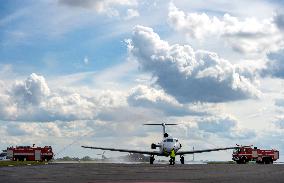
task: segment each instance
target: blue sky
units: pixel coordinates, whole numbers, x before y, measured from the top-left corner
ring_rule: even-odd
[[[236,144],[253,144],[265,148],[276,148],[283,152],[284,127],[283,106],[284,95],[283,86],[284,66],[283,62],[284,38],[283,30],[284,18],[282,1],[246,0],[227,1],[223,0],[193,1],[174,0],[170,1],[105,0],[99,1],[50,0],[34,1],[2,0],[0,4],[0,119],[1,149],[10,145],[25,144],[53,145],[56,151],[76,140],[76,143],[57,156],[95,156],[95,152],[83,150],[79,145],[103,145],[139,149],[149,149],[149,144],[160,139],[160,129],[143,128],[142,123],[163,121],[181,124],[169,131],[178,136],[186,148],[190,149],[194,146],[199,149],[229,146]],[[227,151],[209,154],[198,155],[198,159],[230,160],[231,152]]]
[[[64,25],[52,21],[58,17],[49,17],[49,13],[57,13],[59,12],[53,12],[52,7],[45,9],[41,9],[49,2],[33,3],[10,3],[8,4],[3,3],[5,11],[1,17],[4,17],[2,23],[4,28],[1,32],[2,43],[1,46],[1,63],[6,64],[14,63],[22,67],[17,72],[26,74],[37,71],[40,68],[46,68],[40,70],[41,73],[62,75],[63,74],[97,70],[102,69],[116,63],[119,63],[126,54],[126,49],[123,43],[123,38],[126,37],[126,34],[108,38],[107,32],[111,29],[112,20],[102,22],[98,19],[105,17],[93,17],[96,23],[91,23],[84,26],[74,25],[78,22],[70,17],[66,18],[69,22]],[[83,61],[85,57],[91,60],[87,68]],[[68,26],[75,27],[72,29],[64,28],[64,26]],[[50,26],[59,26],[57,27],[48,27]],[[60,12],[59,16],[63,16]],[[78,15],[83,17],[86,15]],[[49,3],[53,6],[54,3]]]

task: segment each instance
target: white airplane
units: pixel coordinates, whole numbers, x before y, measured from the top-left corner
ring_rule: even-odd
[[[80,146],[84,148],[95,149],[105,150],[114,151],[124,152],[133,153],[138,153],[143,154],[150,155],[150,164],[154,164],[153,163],[155,159],[154,156],[163,156],[168,157],[173,149],[175,154],[180,156],[180,160],[181,164],[184,164],[184,155],[189,154],[199,153],[215,151],[226,150],[231,149],[235,149],[236,147],[215,148],[215,149],[194,150],[188,151],[180,151],[180,150],[182,146],[180,142],[179,142],[177,138],[174,138],[168,135],[165,130],[165,127],[171,125],[176,125],[178,124],[174,124],[164,123],[158,124],[154,123],[156,124],[143,124],[146,125],[158,125],[163,127],[163,139],[160,143],[156,144],[152,143],[151,145],[151,149],[156,149],[158,146],[159,150],[160,151],[148,151],[134,150],[126,149],[110,148],[100,147],[84,146]],[[170,163],[175,160],[171,158]]]

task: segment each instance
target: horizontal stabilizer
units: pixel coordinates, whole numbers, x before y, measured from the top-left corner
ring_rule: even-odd
[[[163,128],[163,135],[164,139],[166,137],[168,137],[168,135],[165,130],[165,127],[168,126],[174,125],[178,125],[179,124],[167,123],[148,123],[143,125],[159,126],[162,126]]]

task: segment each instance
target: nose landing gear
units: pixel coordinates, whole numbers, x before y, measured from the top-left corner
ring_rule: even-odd
[[[155,160],[154,155],[151,155],[150,158],[150,164],[153,164],[154,160]]]
[[[184,156],[182,155],[181,154],[180,159],[181,164],[184,164]]]
[[[171,157],[169,161],[170,165],[174,165],[175,163],[175,158],[173,157]]]

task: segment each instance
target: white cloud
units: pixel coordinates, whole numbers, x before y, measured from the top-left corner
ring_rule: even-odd
[[[18,81],[11,87],[6,90],[0,92],[0,102],[1,110],[0,108],[1,120],[30,121],[40,121],[45,122],[59,120],[65,121],[78,120],[95,119],[98,113],[106,108],[110,108],[125,105],[122,101],[124,99],[119,99],[120,94],[110,91],[102,91],[88,95],[83,95],[77,92],[70,90],[50,89],[44,77],[33,73],[24,81]]]
[[[227,132],[231,130],[235,127],[237,123],[236,120],[231,117],[228,116],[216,118],[215,116],[213,117],[211,117],[203,119],[199,122],[197,124],[199,129],[207,132],[216,133],[223,132]]]
[[[129,20],[135,18],[135,17],[139,17],[140,15],[138,11],[134,9],[128,9],[127,12],[125,19],[125,20]]]
[[[2,93],[0,93],[0,115],[2,119],[3,120],[16,119],[17,115],[17,105],[10,100],[12,100],[10,96],[6,94]]]
[[[274,19],[275,22],[279,29],[283,31],[284,29],[284,14],[277,14]]]
[[[186,104],[181,104],[174,98],[165,93],[162,89],[158,89],[147,87],[149,86],[142,85],[138,85],[138,86],[132,89],[127,99],[129,105],[137,107],[141,107],[160,110],[166,114],[164,115],[174,116],[195,115],[204,115],[207,113],[206,109],[202,110],[199,104],[192,104],[191,106]]]
[[[260,92],[251,81],[255,78],[249,78],[245,75],[228,61],[219,57],[216,53],[200,50],[195,51],[190,45],[178,45],[180,44],[169,45],[168,42],[161,40],[158,34],[156,34],[150,27],[136,26],[133,32],[132,40],[129,46],[130,51],[137,59],[140,64],[141,68],[145,71],[152,73],[156,80],[156,83],[163,88],[165,92],[173,96],[181,103],[194,102],[198,101],[205,102],[221,102],[245,99],[250,98],[254,98],[260,95]]]
[[[24,81],[20,81],[16,82],[11,91],[11,96],[12,94],[13,99],[15,99],[17,104],[22,104],[24,105],[29,104],[33,104],[37,105],[41,103],[45,98],[49,96],[50,92],[50,90],[43,76],[35,75],[37,74],[33,73]]]
[[[275,105],[280,107],[284,107],[284,99],[276,99],[275,101]]]
[[[220,116],[213,116],[202,118],[197,122],[198,129],[203,132],[216,135],[220,137],[223,137],[236,140],[245,139],[247,140],[255,137],[255,133],[253,130],[243,129],[238,126],[238,121],[234,118],[230,116],[224,115]]]
[[[61,132],[57,124],[49,122],[50,123],[28,123],[10,122],[10,123],[6,125],[7,135],[14,136],[26,136],[43,137],[54,136],[59,137],[61,136]]]
[[[138,3],[137,0],[86,0],[82,1],[72,0],[59,0],[59,3],[74,7],[78,7],[90,9],[94,9],[99,13],[106,13],[110,16],[118,16],[119,14],[119,13],[116,8],[119,6],[128,6],[126,7],[133,6],[137,6]]]
[[[200,14],[196,13],[190,13],[186,14],[182,11],[175,7],[174,3],[170,3],[168,17],[168,21],[171,27],[178,31],[183,33],[190,38],[194,38],[200,40],[205,40],[208,38],[221,38],[233,48],[233,50],[243,53],[254,54],[266,53],[278,50],[280,46],[283,46],[283,36],[275,23],[273,18],[259,20],[255,18],[245,18],[242,22],[239,18],[226,14],[222,18],[214,17],[216,16],[210,17],[205,13]]]
[[[275,127],[279,129],[284,130],[284,117],[282,114],[281,116],[277,116],[277,118],[274,122]]]
[[[273,52],[269,54],[268,55],[268,60],[266,66],[267,67],[262,70],[262,74],[265,76],[270,76],[275,77],[284,78],[284,61],[283,63],[284,55],[284,49],[282,49],[276,52]]]

